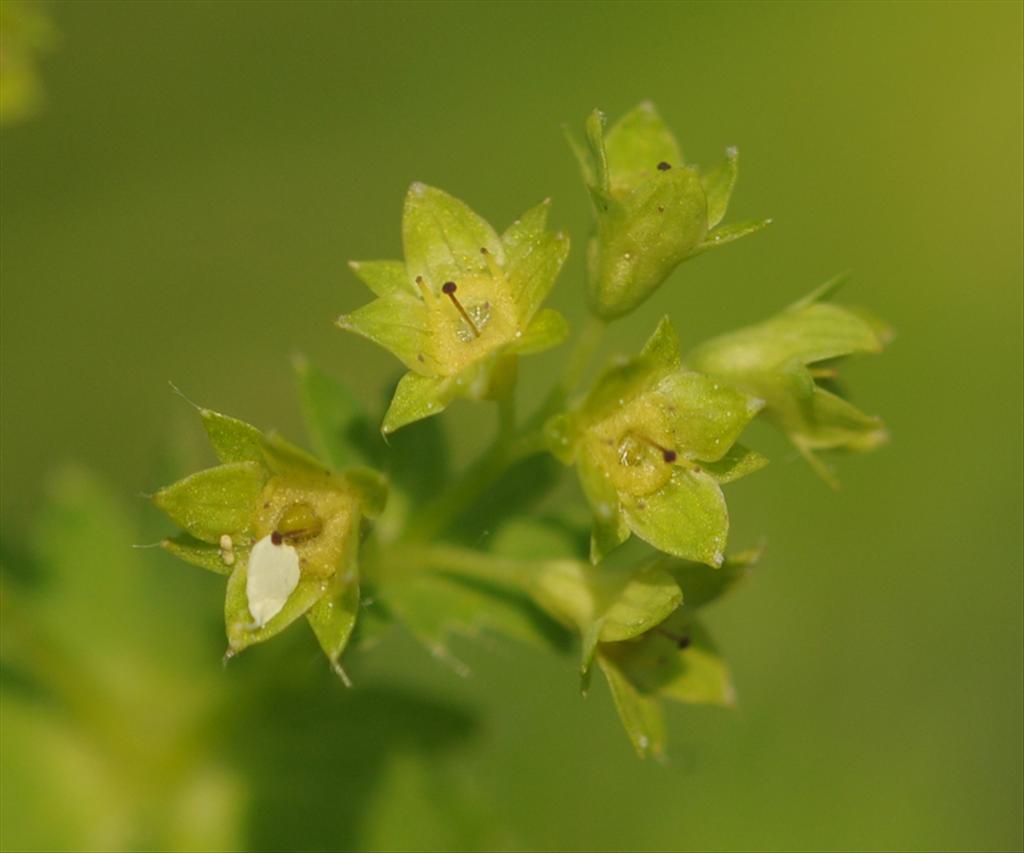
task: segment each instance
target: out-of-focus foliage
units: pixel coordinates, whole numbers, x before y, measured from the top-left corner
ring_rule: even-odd
[[[650,96],[685,144],[686,160],[713,167],[729,143],[742,146],[742,174],[725,222],[772,214],[772,230],[685,262],[623,328],[622,354],[636,353],[661,315],[671,314],[684,350],[735,327],[756,324],[843,265],[857,274],[846,299],[877,307],[900,333],[884,360],[850,359],[840,370],[864,412],[885,412],[892,451],[835,463],[844,488],[833,497],[781,439],[754,431],[773,468],[727,488],[739,545],[765,534],[770,548],[748,582],[699,614],[730,662],[741,702],[737,713],[664,704],[673,744],[668,763],[640,762],[613,726],[615,710],[599,675],[582,703],[574,677],[579,660],[450,635],[445,644],[472,675],[448,673],[398,629],[365,638],[373,663],[351,669],[357,691],[344,691],[301,626],[221,667],[223,579],[182,566],[156,549],[134,554],[135,571],[153,573],[160,627],[195,616],[209,627],[197,650],[161,653],[158,668],[185,657],[195,678],[225,684],[232,717],[210,723],[209,743],[247,788],[243,842],[249,849],[1021,849],[1022,770],[1021,483],[1022,69],[1020,3],[691,3],[563,4],[74,3],[46,5],[62,44],[42,61],[46,107],[33,121],[4,125],[0,148],[2,279],[2,543],[11,550],[43,505],[41,472],[65,458],[87,461],[117,495],[130,496],[204,465],[190,412],[167,407],[166,379],[257,424],[301,434],[285,353],[301,350],[368,401],[394,375],[395,359],[331,328],[332,318],[367,301],[343,264],[350,257],[400,257],[395,202],[414,179],[444,187],[503,224],[549,193],[560,225],[582,234],[591,222],[590,202],[556,128],[602,103],[613,118]],[[65,808],[102,816],[87,787],[41,779],[35,801],[8,783],[0,787],[5,845],[55,847]],[[456,401],[450,447],[439,450],[424,422],[410,426],[405,451],[455,471],[478,450],[492,423]],[[532,496],[500,488],[449,532],[473,548],[491,543],[495,503]],[[570,319],[583,277],[582,255],[569,260],[550,304]],[[165,435],[181,436],[185,456],[153,473]],[[521,360],[523,372],[547,373],[561,351]],[[279,679],[249,694],[238,688],[252,671]],[[167,531],[152,520],[128,541],[154,542]],[[382,525],[410,507],[394,490]],[[433,474],[407,488],[428,494],[444,483]],[[16,678],[4,668],[3,721]],[[386,406],[370,406],[370,434],[377,433]],[[18,750],[35,767],[45,754],[31,744]],[[106,625],[106,609],[93,605],[94,630]]]
[[[21,121],[34,115],[43,101],[43,86],[38,65],[39,55],[54,44],[55,33],[51,20],[37,0],[5,0],[0,6],[0,124]]]

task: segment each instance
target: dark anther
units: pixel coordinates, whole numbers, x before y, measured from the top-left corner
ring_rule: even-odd
[[[481,247],[480,251],[482,255],[487,255],[490,253],[489,252],[486,247]]]
[[[277,546],[282,544],[283,538],[282,534],[276,531],[271,534],[271,540],[273,545]]]
[[[672,168],[668,162],[663,161],[658,163],[657,168],[662,171],[666,171]]]
[[[677,457],[677,453],[673,450],[665,449],[662,453],[663,458],[666,463],[672,463],[676,461]]]
[[[450,295],[455,293],[457,289],[456,283],[452,281],[448,281],[443,284],[442,291],[446,294]]]

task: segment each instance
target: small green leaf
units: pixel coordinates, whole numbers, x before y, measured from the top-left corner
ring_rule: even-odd
[[[316,452],[337,471],[354,464],[365,464],[371,461],[369,448],[373,439],[379,442],[364,410],[344,386],[302,358],[295,360],[294,364],[299,393],[308,431]]]
[[[736,148],[729,148],[726,152],[726,159],[716,167],[703,175],[701,179],[707,199],[708,217],[708,229],[714,229],[724,218],[737,179],[738,169],[738,152]]]
[[[522,354],[532,354],[544,351],[560,344],[569,336],[569,325],[561,313],[553,309],[543,309],[534,318],[522,336],[510,347],[510,351]]]
[[[624,727],[636,751],[641,758],[651,755],[660,757],[664,754],[665,740],[665,726],[660,704],[656,696],[641,693],[636,687],[622,672],[615,663],[603,654],[599,653],[597,659],[608,683],[618,713]]]
[[[622,510],[630,528],[635,534],[665,553],[715,566],[721,565],[728,532],[728,515],[721,489],[712,477],[701,471],[691,471],[676,466],[666,487],[643,497],[623,496]]]
[[[378,595],[399,620],[437,657],[462,672],[464,668],[449,649],[451,636],[477,637],[488,632],[543,649],[559,644],[557,626],[552,626],[532,602],[517,592],[475,579],[455,577],[443,572],[427,572],[378,587]]]
[[[447,377],[426,377],[412,372],[404,374],[398,385],[381,427],[381,432],[386,435],[418,420],[429,417],[443,411],[456,395],[458,388],[454,379]]]
[[[500,266],[504,266],[504,251],[501,242],[489,224],[461,201],[440,190],[421,183],[414,183],[407,193],[403,218],[403,240],[406,265],[411,281],[420,275],[433,287],[439,289],[443,283],[450,280],[457,281],[472,277],[489,275],[489,268],[480,249],[485,248],[496,260]]]
[[[256,462],[238,462],[199,472],[157,492],[153,499],[155,504],[186,531],[198,539],[211,543],[217,543],[223,534],[246,539],[251,535],[250,527],[266,477],[265,469]]]
[[[229,578],[225,600],[225,622],[230,651],[235,654],[252,645],[264,642],[282,631],[306,613],[326,593],[328,581],[321,578],[305,578],[300,580],[281,610],[262,627],[258,628],[250,611],[246,592],[247,572],[247,561],[239,560]]]
[[[350,261],[349,266],[357,277],[378,297],[385,297],[398,294],[405,294],[416,295],[404,263],[400,261]]]
[[[240,556],[243,560],[247,552],[246,548],[241,548],[231,560],[230,564],[226,561],[220,546],[198,540],[188,535],[185,534],[165,539],[159,544],[165,551],[185,561],[218,574],[227,575],[231,573],[233,564]]]

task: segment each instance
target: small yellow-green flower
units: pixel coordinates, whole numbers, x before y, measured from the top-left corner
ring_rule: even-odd
[[[681,366],[678,341],[670,323],[665,317],[639,356],[608,369],[576,410],[552,419],[547,428],[550,449],[566,464],[574,464],[595,518],[591,544],[591,558],[595,563],[633,533],[666,553],[716,566],[722,564],[729,519],[720,486],[765,465],[765,458],[734,443],[764,403],[722,382]]]
[[[850,355],[880,353],[890,336],[889,329],[867,314],[822,301],[843,283],[840,276],[764,322],[722,335],[699,346],[686,357],[687,366],[720,378],[766,401],[765,416],[779,427],[825,480],[835,486],[835,476],[815,452],[819,450],[867,451],[887,441],[888,434],[879,418],[866,415],[836,392],[837,360]]]
[[[765,227],[771,220],[759,220],[721,226],[737,177],[738,151],[730,147],[723,163],[705,173],[684,162],[682,149],[651,103],[644,102],[628,113],[605,132],[605,115],[596,109],[586,121],[586,146],[569,139],[582,168],[596,213],[596,231],[588,247],[588,296],[591,310],[606,321],[627,314],[648,298],[681,262],[708,249],[720,246]]]
[[[184,534],[161,543],[166,550],[192,563],[229,576],[225,606],[229,655],[270,638],[304,615],[333,666],[341,673],[338,661],[354,628],[359,599],[357,557],[362,519],[380,514],[387,496],[384,479],[371,469],[354,468],[335,474],[312,457],[273,434],[266,435],[250,425],[204,408],[200,410],[204,425],[221,465],[192,475],[157,492],[153,502],[183,529]]]
[[[552,309],[539,310],[568,254],[569,242],[565,234],[546,231],[547,200],[526,213],[499,237],[489,224],[462,202],[437,189],[416,182],[407,193],[403,217],[404,261],[352,262],[353,271],[379,298],[337,321],[340,327],[364,336],[388,349],[410,369],[399,383],[381,429],[386,434],[443,410],[455,397],[486,398],[497,394],[512,372],[516,355],[541,351],[562,342],[568,331],[564,318]]]

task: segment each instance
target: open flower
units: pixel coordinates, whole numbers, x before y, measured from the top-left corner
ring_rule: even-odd
[[[359,599],[357,556],[362,518],[379,515],[387,495],[383,477],[368,468],[353,468],[339,474],[329,471],[314,458],[274,434],[267,435],[245,423],[207,409],[199,409],[206,431],[222,465],[201,471],[157,492],[153,502],[184,529],[184,535],[164,540],[162,547],[183,559],[229,577],[224,610],[230,655],[273,636],[304,615],[333,666],[343,676],[338,662],[354,627]]]
[[[379,298],[337,321],[341,328],[356,332],[391,350],[410,370],[399,383],[381,429],[386,434],[443,410],[457,396],[481,399],[496,395],[514,371],[514,356],[544,350],[561,342],[569,331],[563,317],[551,309],[539,310],[568,254],[569,242],[565,234],[546,231],[548,201],[529,210],[499,238],[490,225],[462,202],[437,189],[416,182],[407,193],[403,217],[404,261],[352,262],[352,270]]]
[[[722,379],[766,401],[765,415],[784,432],[827,483],[837,485],[833,473],[814,451],[825,449],[864,451],[872,449],[887,441],[888,435],[880,419],[863,413],[836,392],[836,360],[850,355],[880,352],[892,334],[886,326],[863,313],[822,301],[844,282],[843,276],[829,282],[766,321],[715,338],[695,348],[686,358],[686,365]]]
[[[549,447],[564,463],[576,465],[580,482],[595,515],[590,557],[595,563],[625,540],[631,532],[666,553],[716,566],[722,563],[729,521],[721,485],[762,467],[767,461],[758,453],[733,444],[763,404],[757,398],[681,366],[678,341],[668,318],[663,319],[639,356],[607,369],[576,411],[554,417],[547,426]]]
[[[596,232],[588,248],[588,294],[591,310],[602,319],[613,319],[630,312],[650,296],[679,263],[710,248],[718,247],[765,227],[771,220],[757,220],[721,227],[737,177],[738,151],[730,147],[724,162],[703,174],[692,165],[684,165],[682,149],[649,101],[631,110],[605,133],[605,115],[596,109],[586,121],[586,146],[569,138],[583,171],[596,213]]]

